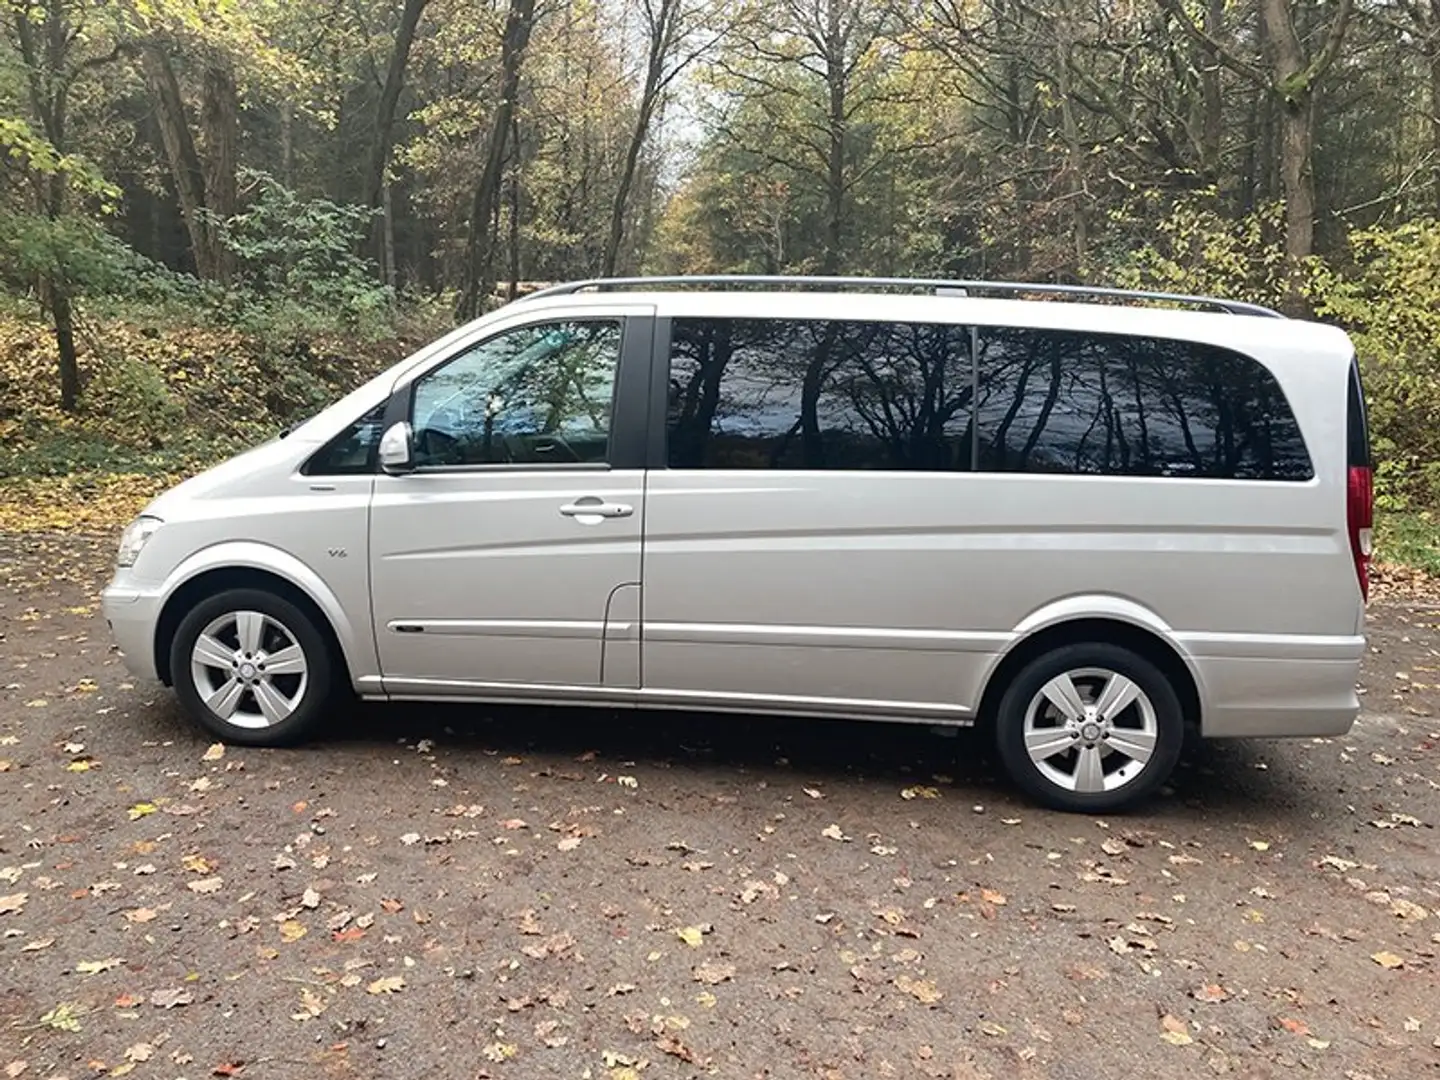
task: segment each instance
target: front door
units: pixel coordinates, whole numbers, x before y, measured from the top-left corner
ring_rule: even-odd
[[[616,595],[630,608],[639,589],[644,476],[640,461],[626,462],[624,428],[631,410],[620,406],[625,355],[649,360],[649,312],[619,311],[511,325],[425,372],[405,387],[414,446],[414,471],[377,477],[371,515],[370,546],[374,629],[385,686],[395,692],[439,694],[514,690],[521,696],[544,688],[601,686],[607,613]]]

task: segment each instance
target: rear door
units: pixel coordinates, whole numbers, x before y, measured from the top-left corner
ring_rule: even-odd
[[[780,711],[961,717],[986,657],[1002,639],[966,633],[967,614],[956,587],[967,555],[955,524],[965,518],[972,448],[970,330],[961,326],[820,318],[668,319],[668,373],[665,466],[648,477],[644,561],[644,688],[649,699],[680,704],[753,704]]]
[[[604,684],[604,632],[613,597],[640,590],[640,549],[643,520],[643,461],[652,325],[649,307],[621,305],[523,317],[500,327],[397,389],[390,419],[407,418],[413,426],[416,466],[410,473],[376,477],[370,527],[373,619],[385,686],[396,692],[433,694],[594,688]],[[635,664],[617,668],[633,690]]]

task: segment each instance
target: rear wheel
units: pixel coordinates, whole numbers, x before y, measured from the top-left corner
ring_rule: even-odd
[[[1119,646],[1096,643],[1068,645],[1043,655],[1023,668],[1004,692],[996,718],[996,735],[1000,756],[1014,781],[1037,801],[1060,810],[1083,812],[1111,811],[1137,803],[1157,790],[1171,775],[1183,745],[1185,724],[1179,698],[1165,675],[1146,658]]]
[[[171,668],[177,695],[196,721],[225,742],[252,746],[281,745],[295,742],[315,731],[334,695],[334,666],[326,639],[311,617],[290,601],[262,589],[233,589],[199,602],[180,624],[171,648]]]

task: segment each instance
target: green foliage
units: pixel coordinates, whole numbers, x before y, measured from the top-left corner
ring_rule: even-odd
[[[1395,509],[1436,506],[1440,499],[1440,370],[1435,362],[1440,333],[1440,220],[1418,219],[1391,229],[1368,229],[1351,233],[1348,265],[1341,269],[1318,265],[1311,291],[1317,314],[1345,326],[1355,342],[1365,383],[1373,445],[1377,460],[1377,491],[1383,505]]]
[[[1440,525],[1432,512],[1391,512],[1377,514],[1374,545],[1376,561],[1386,564],[1396,564],[1418,569],[1433,577],[1440,578]]]
[[[1151,192],[1111,216],[1148,239],[1131,249],[1108,252],[1111,280],[1119,286],[1235,298],[1272,306],[1279,305],[1283,292],[1284,258],[1280,237],[1283,229],[1283,205],[1274,202],[1238,218],[1227,214],[1216,192],[1212,191],[1178,201],[1148,230],[1142,223],[1153,218],[1159,192]]]
[[[249,204],[241,213],[215,223],[224,246],[237,257],[238,277],[223,309],[234,313],[236,324],[251,330],[284,327],[289,333],[336,329],[374,335],[384,328],[394,298],[390,289],[378,283],[375,265],[355,254],[365,237],[372,214],[364,208],[339,204],[323,198],[305,199],[264,172],[241,170],[242,187],[254,191]]]

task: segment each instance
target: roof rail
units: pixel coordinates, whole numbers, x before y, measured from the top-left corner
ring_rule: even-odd
[[[969,280],[787,275],[734,275],[687,275],[599,278],[571,281],[526,294],[515,301],[522,303],[539,298],[576,294],[580,292],[648,288],[660,286],[764,286],[875,290],[904,288],[928,290],[938,295],[967,296],[973,293],[1002,293],[1012,297],[1036,294],[1092,299],[1159,302],[1209,308],[1232,314],[1284,318],[1279,312],[1256,304],[1204,296],[1165,292],[1076,285]]]

